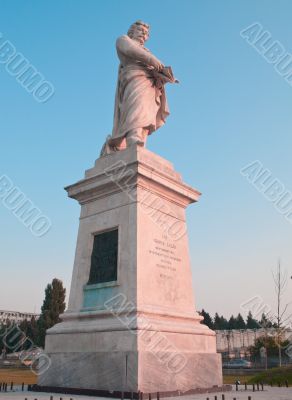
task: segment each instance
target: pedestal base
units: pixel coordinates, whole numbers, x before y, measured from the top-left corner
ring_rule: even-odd
[[[222,378],[221,355],[215,353],[215,338],[214,333],[198,323],[198,333],[160,332],[156,331],[136,330],[97,332],[61,333],[50,334],[47,338],[47,353],[51,360],[51,365],[48,371],[39,377],[38,385],[48,387],[59,387],[135,393],[178,392],[182,393],[197,389],[207,389],[222,385]],[[63,324],[59,325],[60,333]]]
[[[131,146],[127,149],[97,160],[95,166],[86,172],[84,179],[67,188],[69,196],[79,201],[81,208],[80,222],[68,309],[61,317],[63,321],[47,331],[45,350],[52,362],[51,367],[39,377],[39,385],[46,387],[75,388],[89,390],[141,393],[167,393],[176,392],[185,393],[195,389],[207,389],[222,385],[221,356],[216,353],[216,340],[215,333],[200,323],[202,319],[195,310],[192,285],[185,211],[186,207],[199,199],[200,193],[186,184],[168,161],[140,147]],[[110,231],[111,243],[105,240]]]
[[[174,374],[167,370],[163,364],[158,364],[155,355],[149,352],[132,352],[124,353],[120,352],[110,353],[79,353],[51,355],[52,363],[52,371],[44,380],[40,378],[39,385],[43,386],[101,390],[99,391],[138,392],[150,393],[163,392],[187,392],[193,389],[205,389],[222,385],[221,364],[221,356],[217,354],[207,354],[203,353],[199,354],[184,353],[183,355],[187,361],[187,365],[181,374]],[[138,364],[139,366],[140,382],[138,382]],[[168,358],[169,354],[162,354]]]

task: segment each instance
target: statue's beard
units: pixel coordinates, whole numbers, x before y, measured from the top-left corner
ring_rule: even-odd
[[[139,43],[140,45],[144,45],[145,41],[146,40],[142,37],[133,37],[132,39]]]

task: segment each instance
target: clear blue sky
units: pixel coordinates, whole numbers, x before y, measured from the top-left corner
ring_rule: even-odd
[[[166,125],[150,138],[147,148],[171,161],[187,182],[204,193],[199,203],[188,209],[189,236],[197,307],[228,315],[239,312],[242,301],[259,294],[269,304],[274,305],[274,298],[271,271],[280,255],[285,268],[292,273],[291,226],[273,207],[240,173],[241,167],[258,158],[288,190],[292,190],[291,173],[292,123],[292,88],[238,33],[256,20],[292,53],[291,1],[166,0],[141,2],[133,1],[103,0],[22,1],[0,0],[0,31],[55,87],[55,94],[46,104],[37,103],[0,64],[0,90],[1,140],[0,175],[5,174],[52,220],[52,230],[42,238],[35,238],[0,202],[1,268],[0,308],[37,312],[42,304],[45,285],[55,277],[62,279],[69,292],[78,226],[79,204],[67,197],[63,187],[82,178],[84,170],[92,166],[106,135],[111,131],[118,62],[115,52],[115,38],[125,33],[132,22],[140,18],[151,24],[151,36],[147,46],[167,65],[171,65],[181,84],[166,87],[171,113]],[[287,298],[292,299],[292,281],[288,281]]]

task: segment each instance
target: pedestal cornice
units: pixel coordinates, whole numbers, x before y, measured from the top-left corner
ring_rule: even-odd
[[[89,202],[121,192],[127,192],[131,191],[131,197],[137,200],[137,193],[136,189],[140,188],[165,198],[185,208],[189,204],[198,201],[201,194],[199,191],[184,183],[181,178],[180,174],[176,173],[170,163],[166,160],[143,148],[136,146],[126,150],[98,159],[94,167],[86,172],[84,179],[65,188],[69,197],[75,199],[81,204]]]

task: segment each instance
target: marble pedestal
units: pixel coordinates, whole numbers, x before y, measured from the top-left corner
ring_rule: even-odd
[[[62,322],[47,331],[45,350],[52,362],[48,371],[39,377],[38,385],[50,387],[93,389],[103,391],[119,391],[139,393],[170,392],[185,392],[198,388],[209,388],[222,385],[221,356],[217,354],[215,333],[201,323],[201,317],[196,313],[194,304],[185,215],[185,207],[199,199],[200,193],[186,184],[168,161],[141,147],[132,146],[126,150],[100,158],[92,169],[86,171],[84,179],[66,188],[69,197],[77,199],[81,206],[81,215],[68,309],[62,316]],[[91,259],[95,234],[118,229],[117,278],[113,281],[88,285],[91,265]]]

